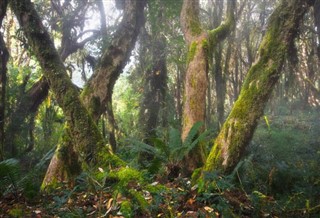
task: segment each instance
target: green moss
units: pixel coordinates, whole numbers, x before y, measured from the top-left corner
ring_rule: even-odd
[[[148,203],[147,201],[142,194],[142,193],[137,191],[133,189],[130,189],[129,192],[131,196],[132,196],[135,201],[137,201],[137,202],[139,206],[142,211],[146,212],[149,204]]]
[[[190,23],[190,29],[193,36],[197,36],[201,34],[202,30],[200,22],[199,22],[195,20],[191,20]]]
[[[193,41],[189,47],[189,49],[187,57],[187,63],[190,63],[193,59],[195,55],[197,47],[197,42],[194,41],[194,43]]]
[[[154,185],[150,185],[150,184],[146,186],[146,190],[150,192],[152,194],[161,194],[163,192],[169,191],[169,189],[165,186],[160,184]]]
[[[142,174],[142,173],[132,168],[126,167],[122,167],[117,171],[113,171],[108,174],[107,179],[108,180],[117,182],[117,187],[121,189],[126,188],[129,183],[132,182],[138,183],[143,181]]]
[[[19,205],[14,208],[9,210],[8,216],[9,214],[10,216],[11,217],[24,217],[25,213],[25,212]]]
[[[212,50],[210,48],[210,44],[209,44],[207,39],[203,39],[205,40],[202,40],[202,47],[205,53],[205,55],[207,58],[207,60],[211,60],[212,56]]]
[[[132,206],[131,202],[130,202],[126,200],[121,203],[120,211],[124,217],[133,217],[133,213]]]
[[[141,181],[142,179],[142,175],[140,171],[139,173],[139,171],[132,168],[127,167],[125,168],[120,169],[117,173],[118,178],[122,181],[128,181],[128,182],[132,180],[135,181]]]
[[[202,172],[202,168],[198,168],[194,170],[192,174],[191,179],[192,184],[196,184],[198,181],[198,180],[201,176]]]

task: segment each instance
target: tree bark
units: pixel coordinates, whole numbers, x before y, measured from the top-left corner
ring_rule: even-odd
[[[4,140],[5,134],[4,130],[5,122],[5,115],[6,95],[6,90],[7,70],[7,63],[9,58],[9,54],[4,41],[3,38],[1,31],[0,34],[0,161],[4,159]],[[0,2],[0,27],[2,26],[2,22],[4,17],[6,13],[8,1],[6,0],[5,0]]]
[[[30,0],[12,0],[10,3],[11,8],[15,14],[24,32],[29,44],[33,51],[41,67],[53,93],[59,105],[64,112],[66,123],[67,134],[64,135],[69,139],[62,141],[72,141],[68,137],[72,137],[74,148],[69,145],[66,147],[71,150],[75,150],[78,154],[76,162],[79,161],[84,169],[89,165],[95,164],[100,159],[103,157],[108,161],[114,159],[109,151],[105,149],[102,137],[96,125],[86,109],[80,100],[78,90],[72,83],[69,77],[58,53],[47,31],[41,22],[41,21]]]
[[[98,120],[102,114],[108,109],[109,113],[108,117],[112,127],[110,131],[112,141],[110,141],[112,147],[116,148],[115,142],[114,127],[116,126],[112,110],[112,98],[113,88],[124,67],[128,61],[140,30],[144,23],[144,14],[143,12],[145,4],[145,0],[126,0],[124,6],[124,12],[123,19],[115,34],[111,45],[104,53],[101,58],[98,68],[88,82],[81,96],[86,107],[89,108],[94,120]]]
[[[320,62],[320,0],[315,0],[314,9],[314,17],[315,25],[317,28],[318,45],[317,48],[318,61]]]
[[[217,44],[226,38],[226,37],[234,26],[235,21],[233,11],[235,7],[235,1],[228,1],[228,16],[226,22],[222,24],[215,29],[207,32],[202,29],[199,18],[199,0],[194,1],[184,0],[181,13],[181,26],[189,49],[188,58],[188,65],[185,80],[184,99],[184,103],[182,119],[182,141],[186,138],[192,126],[198,121],[205,122],[205,103],[207,87],[207,82],[208,60],[216,48]],[[205,159],[203,146],[197,145],[186,159],[187,167],[187,171],[191,172],[196,168],[201,166]]]
[[[251,67],[241,90],[240,95],[214,143],[208,158],[204,167],[204,171],[220,170],[224,172],[230,172],[238,163],[246,146],[250,141],[252,137],[258,121],[261,116],[272,91],[279,78],[284,60],[290,45],[297,35],[299,24],[308,8],[308,3],[304,0],[283,0],[270,17],[268,29],[260,46],[259,55],[259,60],[255,65]]]
[[[144,16],[143,12],[145,3],[144,1],[130,0],[126,0],[124,7],[124,12],[123,19],[115,34],[111,45],[106,50],[101,59],[98,67],[81,94],[81,98],[85,106],[92,116],[96,123],[105,110],[107,113],[109,136],[109,142],[113,150],[116,151],[115,126],[116,126],[112,109],[112,94],[114,85],[122,70],[129,58],[137,38],[140,29],[144,22]],[[62,181],[68,178],[65,172],[58,170],[62,167],[67,170],[68,166],[60,167],[63,162],[61,153],[65,155],[73,152],[73,156],[68,155],[64,157],[67,161],[67,163],[73,163],[70,165],[77,165],[75,161],[72,161],[77,152],[76,153],[68,146],[72,146],[69,141],[64,144],[59,145],[53,157],[44,181],[44,185],[54,182],[56,177],[60,176]],[[73,171],[75,176],[79,171]],[[66,150],[70,151],[69,153],[63,152]],[[116,160],[117,162],[121,162],[120,160]],[[70,169],[66,172],[71,172]]]
[[[11,115],[7,125],[6,133],[5,148],[15,150],[14,146],[14,142],[11,138],[15,138],[20,135],[23,130],[23,124],[29,116],[34,116],[42,102],[47,98],[49,89],[49,85],[45,77],[43,77],[33,85],[29,90],[25,91],[17,101],[18,103],[15,111]],[[86,38],[78,42],[79,36],[75,37],[71,37],[71,34],[74,22],[75,17],[79,15],[80,12],[84,14],[85,4],[84,4],[75,9],[77,12],[73,11],[72,16],[68,15],[69,18],[63,19],[62,26],[62,39],[61,43],[62,45],[59,50],[59,54],[63,62],[68,56],[84,47],[86,43],[92,40],[105,33],[106,26],[105,25],[104,11],[100,7],[101,15],[101,32],[94,32],[93,35]],[[67,16],[64,10],[65,5],[61,5],[51,2],[52,6],[59,16],[63,17]],[[98,1],[97,4],[101,7],[102,1]]]

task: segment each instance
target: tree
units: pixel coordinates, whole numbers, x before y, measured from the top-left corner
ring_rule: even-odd
[[[0,33],[0,159],[1,161],[4,157],[4,139],[5,135],[4,128],[5,112],[6,92],[7,62],[8,62],[9,54],[4,41],[3,38],[2,33]],[[5,0],[6,1],[1,1],[0,6],[0,26],[2,26],[2,22],[4,17],[6,13],[7,7],[8,2]]]
[[[250,142],[259,119],[262,115],[266,104],[272,92],[273,88],[277,82],[281,74],[283,64],[289,48],[294,42],[294,40],[297,35],[300,23],[309,6],[314,1],[294,0],[283,0],[270,17],[267,31],[260,46],[258,62],[250,68],[249,72],[243,85],[238,99],[235,103],[228,117],[215,141],[204,167],[205,172],[219,169],[225,172],[230,172],[236,165],[242,156],[245,146]]]
[[[225,39],[234,26],[235,22],[234,15],[235,1],[228,1],[227,16],[226,22],[214,29],[207,32],[202,29],[199,17],[199,1],[192,1],[184,0],[181,13],[181,25],[189,50],[187,61],[187,65],[188,65],[185,79],[184,102],[182,120],[182,140],[184,140],[192,126],[197,122],[201,121],[205,122],[205,103],[207,87],[207,82],[208,60],[214,52],[218,43]],[[203,148],[199,145],[190,154],[187,159],[188,167],[187,167],[190,172],[203,164],[205,158]]]
[[[320,28],[320,0],[315,0],[314,9],[314,15],[315,25],[317,28],[317,34],[318,40],[317,53],[319,61],[320,61],[320,42],[319,44],[320,38],[320,30],[319,32]]]
[[[72,54],[84,47],[87,42],[96,38],[101,35],[97,30],[90,36],[81,40],[78,39],[84,34],[75,34],[75,30],[80,28],[85,23],[85,17],[84,15],[88,7],[87,2],[80,2],[73,7],[70,7],[69,1],[65,1],[61,6],[60,1],[52,1],[48,4],[47,2],[42,2],[41,7],[42,11],[40,11],[50,25],[51,32],[57,31],[61,36],[61,46],[58,50],[60,56],[63,62]],[[10,115],[6,125],[5,147],[7,152],[11,154],[11,156],[15,156],[17,152],[17,138],[23,136],[24,125],[28,118],[30,119],[34,117],[43,101],[48,98],[49,85],[45,77],[41,77],[38,81],[34,82],[28,90],[26,87],[28,80],[25,82],[25,86],[21,88],[21,92],[17,99],[17,104]],[[25,43],[22,35],[18,39]],[[52,16],[47,17],[47,14],[52,14]],[[59,28],[59,24],[61,24],[61,28]],[[32,57],[28,57],[30,61]],[[24,49],[23,52],[29,49]],[[6,31],[9,33],[10,29]],[[8,25],[11,29],[10,25]]]
[[[124,8],[124,17],[111,45],[104,53],[101,58],[99,66],[85,88],[81,96],[81,100],[77,89],[72,83],[60,58],[49,36],[38,15],[30,1],[11,1],[11,7],[19,21],[20,25],[24,31],[29,44],[38,60],[40,64],[58,103],[64,112],[65,118],[67,122],[64,135],[50,164],[44,182],[44,186],[56,181],[62,181],[79,173],[81,164],[83,169],[87,169],[88,166],[92,166],[100,162],[104,167],[109,163],[115,162],[118,164],[123,162],[104,147],[104,141],[94,121],[105,111],[108,103],[111,103],[111,98],[113,86],[126,62],[133,47],[141,25],[143,16],[144,1],[135,1],[131,0],[125,1]]]

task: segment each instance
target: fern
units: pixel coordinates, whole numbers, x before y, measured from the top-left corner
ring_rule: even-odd
[[[181,134],[179,130],[174,128],[170,128],[169,132],[168,141],[157,138],[148,139],[153,146],[137,140],[132,140],[131,152],[138,154],[139,153],[146,153],[151,154],[154,158],[150,163],[148,168],[150,173],[155,173],[164,165],[170,163],[175,165],[182,161],[185,156],[197,145],[203,142],[209,134],[209,131],[206,131],[200,134],[200,130],[203,124],[202,122],[196,122],[190,130],[183,143],[181,139]]]
[[[1,162],[0,163],[0,182],[1,186],[0,187],[1,193],[4,193],[5,190],[12,190],[16,193],[18,188],[17,187],[17,181],[20,175],[19,164],[18,160],[14,159],[8,159]]]
[[[190,153],[193,148],[198,144],[205,140],[205,138],[209,135],[209,131],[206,131],[200,134],[199,133],[201,128],[203,124],[203,122],[198,122],[194,124],[190,130],[185,140],[178,145],[180,146],[178,146],[173,149],[172,150],[172,155],[171,159],[175,161],[180,161],[189,153]],[[181,135],[179,135],[180,139],[181,141]]]

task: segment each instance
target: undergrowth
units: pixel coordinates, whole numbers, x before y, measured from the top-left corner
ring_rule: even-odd
[[[202,173],[200,169],[194,172],[193,177],[184,177],[179,173],[170,175],[171,165],[182,167],[183,163],[183,157],[199,142],[206,141],[209,133],[197,134],[201,124],[195,125],[189,134],[187,141],[183,143],[180,139],[180,131],[171,128],[167,139],[153,139],[153,146],[134,140],[126,141],[131,146],[121,148],[120,151],[129,164],[127,168],[110,170],[99,168],[99,172],[94,170],[83,173],[77,178],[74,188],[70,190],[64,183],[51,193],[40,193],[39,188],[41,181],[36,180],[41,177],[39,172],[43,171],[52,153],[48,153],[30,174],[23,174],[19,169],[19,161],[12,159],[0,162],[1,213],[16,217],[34,216],[40,213],[44,216],[77,217],[247,217],[317,217],[320,213],[320,176],[318,168],[320,164],[320,153],[319,118],[314,114],[305,115],[301,114],[299,117],[285,116],[278,117],[266,116],[261,121],[251,143],[247,148],[245,156],[230,175],[221,176],[218,172],[206,173],[199,179],[198,175]],[[143,165],[138,162],[139,153],[152,153],[153,159],[146,161]]]

